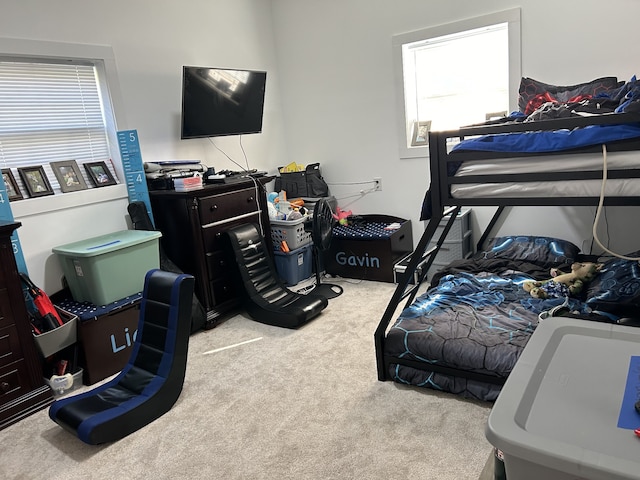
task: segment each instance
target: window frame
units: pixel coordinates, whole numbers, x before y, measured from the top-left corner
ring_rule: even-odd
[[[508,23],[509,73],[509,107],[511,112],[517,110],[519,84],[521,79],[521,45],[520,8],[514,8],[485,15],[396,35],[392,36],[392,44],[396,99],[398,151],[400,159],[429,157],[428,145],[407,147],[407,140],[412,133],[406,119],[405,94],[402,49],[405,44],[416,42],[502,23]]]
[[[125,177],[120,157],[117,134],[119,123],[126,123],[123,104],[119,84],[114,53],[110,46],[81,44],[45,41],[0,37],[0,56],[24,59],[54,59],[60,61],[78,61],[89,60],[95,64],[98,77],[98,86],[105,105],[105,117],[108,143],[112,162],[117,175],[122,182]],[[77,192],[73,196],[65,195],[48,196],[44,201],[36,198],[13,203],[11,207],[15,217],[33,215],[66,208],[102,202],[109,198],[126,197],[126,187],[122,183],[120,188],[106,193],[104,189],[89,189]]]

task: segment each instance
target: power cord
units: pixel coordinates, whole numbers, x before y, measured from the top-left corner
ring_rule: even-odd
[[[242,134],[239,137],[239,144],[245,160],[246,165],[246,169],[240,164],[233,159],[224,151],[213,142],[212,137],[207,137],[212,145],[218,150],[234,164],[246,173],[250,173],[248,157],[244,148],[242,144]],[[256,199],[257,206],[260,207],[259,199],[259,195],[266,195],[266,190],[264,190],[264,186],[259,182],[251,175],[247,175],[253,182],[255,191]],[[265,233],[263,227],[262,222],[258,222],[259,229],[261,234],[264,239]]]
[[[598,207],[597,207],[592,230],[594,240],[604,251],[615,257],[627,260],[636,261],[640,261],[640,257],[630,257],[616,253],[610,250],[601,243],[597,235],[597,228],[599,221],[600,214],[603,208],[607,178],[607,152],[606,145],[602,144],[603,160],[603,176],[601,185],[601,189]]]

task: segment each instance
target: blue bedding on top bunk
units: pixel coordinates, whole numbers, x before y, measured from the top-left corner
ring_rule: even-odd
[[[624,124],[622,125],[595,125],[569,130],[541,131],[486,135],[475,138],[466,139],[453,147],[452,152],[461,151],[483,151],[521,153],[544,153],[558,151],[564,151],[573,149],[593,146],[614,141],[625,140],[640,138],[640,124]]]

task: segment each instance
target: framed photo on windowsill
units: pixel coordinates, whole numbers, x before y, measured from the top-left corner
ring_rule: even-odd
[[[7,193],[7,197],[9,201],[21,200],[23,197],[18,186],[17,182],[10,169],[6,168],[7,169],[2,169],[2,175]]]
[[[67,161],[51,162],[50,165],[60,185],[61,189],[63,193],[88,189],[75,160]]]
[[[43,166],[39,166],[19,167],[18,170],[19,174],[23,181],[30,197],[40,197],[54,194],[53,190],[45,173]]]
[[[427,121],[418,121],[414,122],[413,127],[411,146],[424,146],[428,145],[428,133],[430,129],[431,125],[431,120]]]
[[[89,176],[92,180],[96,187],[101,187],[110,185],[114,185],[117,183],[115,179],[111,174],[105,162],[103,161],[96,162],[88,162],[83,164]]]

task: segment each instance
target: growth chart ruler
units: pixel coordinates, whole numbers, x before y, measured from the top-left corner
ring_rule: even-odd
[[[126,130],[117,132],[120,153],[128,191],[129,202],[141,201],[145,204],[147,212],[153,224],[154,223],[144,169],[138,138],[137,130]]]
[[[4,221],[13,222],[14,220],[4,179],[1,175],[0,178],[0,220]],[[14,230],[11,236],[11,241],[13,250],[17,265],[19,271],[28,274],[27,269],[19,239],[17,230]]]

